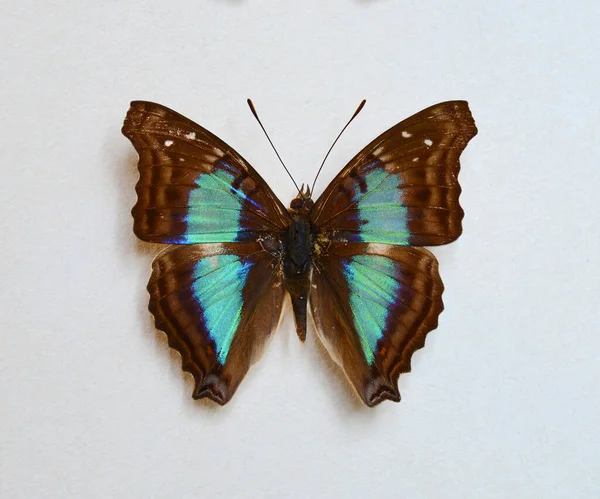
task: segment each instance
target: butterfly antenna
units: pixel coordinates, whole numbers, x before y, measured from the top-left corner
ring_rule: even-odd
[[[350,119],[342,129],[332,144],[325,156],[320,166],[313,182],[312,187],[310,193],[314,192],[314,188],[316,184],[317,179],[331,151],[343,133],[350,124],[363,108],[366,103],[366,100],[363,100],[358,107]]]
[[[246,99],[252,113],[258,122],[269,142],[282,165],[297,189],[300,193],[300,189],[287,168],[275,147],[268,134],[266,130],[258,116],[257,112],[251,100],[252,99]]]

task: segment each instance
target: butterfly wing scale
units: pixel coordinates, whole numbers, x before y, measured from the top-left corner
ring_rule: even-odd
[[[140,177],[136,187],[138,199],[132,211],[134,219],[134,232],[143,241],[180,244],[218,242],[252,241],[260,234],[283,230],[291,223],[288,212],[257,172],[232,148],[204,128],[172,110],[159,104],[135,100],[130,106],[122,130],[123,134],[130,139],[139,155],[138,165]]]
[[[331,183],[317,201],[311,213],[311,221],[328,239],[351,242],[370,242],[417,246],[445,244],[456,239],[462,231],[463,211],[459,203],[460,188],[458,183],[459,157],[469,141],[477,131],[467,103],[463,101],[449,101],[432,106],[399,123],[378,137],[357,154]]]
[[[426,334],[437,327],[438,317],[443,309],[442,296],[443,285],[438,272],[437,259],[425,248],[392,246],[383,244],[362,243],[350,244],[333,242],[326,248],[321,248],[315,259],[310,304],[318,335],[332,357],[342,368],[361,399],[370,407],[386,399],[399,402],[398,378],[401,373],[410,371],[412,354],[424,345]]]
[[[181,353],[183,369],[191,373],[195,379],[194,398],[209,398],[222,405],[231,398],[253,362],[259,359],[268,340],[278,325],[284,293],[279,261],[257,243],[239,243],[235,244],[205,244],[168,248],[155,259],[151,278],[148,285],[150,300],[149,308],[155,319],[156,328],[166,332],[170,346]]]

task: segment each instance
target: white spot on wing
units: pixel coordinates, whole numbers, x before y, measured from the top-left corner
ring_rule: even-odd
[[[194,140],[196,139],[196,135],[195,132],[192,132],[185,134],[185,136],[187,139]]]
[[[433,143],[433,141],[429,139],[425,139],[424,142],[426,146],[430,147]]]
[[[379,156],[383,150],[383,146],[380,146],[373,151],[373,155],[375,156]]]
[[[166,140],[164,143],[165,147],[169,147],[173,145],[174,142],[171,140]]]
[[[412,135],[412,134],[406,131],[402,131],[402,137],[406,138],[410,138]]]
[[[419,157],[414,157],[412,161],[415,162],[417,162],[419,159]]]

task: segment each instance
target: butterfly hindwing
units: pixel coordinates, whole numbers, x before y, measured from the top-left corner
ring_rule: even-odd
[[[278,325],[284,293],[277,261],[257,243],[238,243],[234,244],[207,244],[175,247],[164,251],[153,261],[153,273],[148,285],[150,296],[149,308],[155,319],[156,327],[167,334],[170,346],[181,352],[183,369],[191,373],[195,380],[194,398],[207,397],[220,404],[225,404],[233,395],[252,363],[258,360],[267,341]]]
[[[397,385],[399,374],[410,371],[411,355],[424,344],[426,334],[437,327],[438,317],[443,309],[442,296],[443,287],[435,257],[427,249],[366,243],[349,244],[334,242],[320,249],[315,259],[310,304],[318,335],[332,357],[342,368],[361,399],[370,407],[386,399],[399,402],[400,395]]]
[[[311,221],[323,235],[333,240],[352,242],[370,242],[403,245],[436,245],[451,242],[459,236],[462,230],[463,211],[459,204],[460,187],[457,180],[460,154],[477,131],[467,103],[463,101],[449,101],[432,106],[399,123],[378,137],[357,154],[331,183],[317,201],[311,213]]]
[[[132,211],[134,218],[134,231],[139,238],[149,242],[178,244],[253,241],[261,233],[284,230],[290,224],[288,212],[261,177],[236,151],[210,132],[169,108],[151,102],[133,101],[121,131],[129,138],[139,154],[139,180],[136,186],[138,200]]]

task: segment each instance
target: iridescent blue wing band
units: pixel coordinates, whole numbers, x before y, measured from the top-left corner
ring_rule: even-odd
[[[141,240],[152,242],[178,244],[253,241],[262,233],[283,231],[290,223],[289,214],[262,178],[236,151],[210,132],[183,116],[161,105],[149,102],[133,101],[125,120],[122,131],[129,138],[139,154],[138,166],[140,175],[136,188],[138,199],[132,211],[134,219],[134,231]]]

